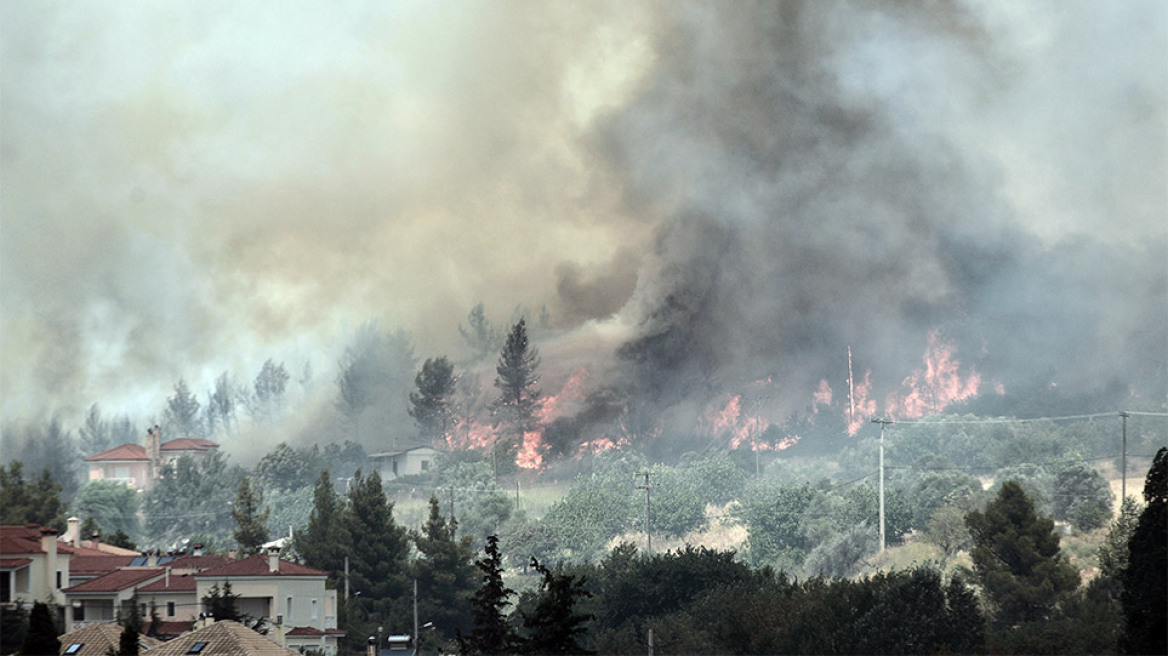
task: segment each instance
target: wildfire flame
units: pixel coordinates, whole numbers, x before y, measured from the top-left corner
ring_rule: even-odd
[[[939,412],[951,404],[976,396],[981,383],[981,375],[971,368],[969,374],[963,378],[959,370],[961,362],[955,357],[956,350],[953,345],[942,341],[936,330],[928,335],[928,345],[924,358],[924,369],[915,371],[902,382],[903,392],[890,394],[885,402],[889,419],[912,419]]]

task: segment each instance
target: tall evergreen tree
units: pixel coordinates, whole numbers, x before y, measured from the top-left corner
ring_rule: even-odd
[[[338,395],[335,406],[358,437],[383,430],[383,426],[404,424],[408,421],[402,400],[408,397],[416,363],[416,358],[409,335],[403,331],[388,333],[381,331],[375,323],[367,323],[360,327],[340,363],[340,372],[337,379]]]
[[[431,496],[429,517],[421,532],[415,534],[413,538],[419,554],[413,568],[419,595],[419,613],[433,623],[435,629],[445,638],[452,638],[460,631],[470,627],[471,609],[468,599],[475,589],[474,551],[471,536],[456,537],[457,523],[453,518],[448,521],[441,515],[438,498]]]
[[[240,621],[246,618],[241,614],[238,601],[241,595],[233,593],[230,581],[225,579],[222,586],[215,584],[208,590],[208,595],[203,598],[204,611],[217,622],[225,620]]]
[[[21,652],[24,656],[53,656],[59,653],[60,649],[59,632],[51,608],[43,602],[35,601],[29,615],[29,626]]]
[[[1004,627],[1045,619],[1062,596],[1076,588],[1080,579],[1078,571],[1066,561],[1060,551],[1058,534],[1054,532],[1052,520],[1038,516],[1031,501],[1017,482],[1009,480],[1002,485],[996,498],[987,505],[984,512],[972,511],[965,519],[975,544],[970,553],[975,570],[986,594],[996,607],[997,622]]]
[[[207,410],[210,417],[214,417],[214,423],[225,433],[230,436],[234,431],[236,420],[236,400],[238,393],[228,373],[224,371],[216,380],[210,396]]]
[[[132,626],[128,625],[124,627],[119,639],[118,656],[138,656],[139,652],[139,631]]]
[[[568,573],[554,573],[533,557],[530,564],[542,577],[539,600],[533,613],[523,613],[523,626],[529,633],[523,644],[523,652],[530,654],[587,654],[592,653],[578,644],[577,638],[586,632],[585,624],[594,618],[591,614],[575,612],[577,603],[593,595],[585,587],[585,579]]]
[[[1123,588],[1121,595],[1125,624],[1120,646],[1125,653],[1138,654],[1168,654],[1168,447],[1163,447],[1157,452],[1146,478],[1144,494],[1146,504],[1129,542],[1128,564],[1122,576]]]
[[[474,306],[468,315],[467,320],[468,326],[464,328],[460,323],[458,328],[461,335],[472,349],[474,361],[480,361],[486,358],[497,349],[500,339],[500,331],[494,328],[486,317],[484,304],[480,302]]]
[[[510,332],[503,348],[496,368],[497,376],[494,383],[500,394],[493,407],[494,425],[500,432],[499,443],[502,449],[496,452],[506,454],[503,465],[513,463],[515,452],[522,447],[524,435],[537,429],[539,425],[538,414],[542,404],[542,392],[535,387],[539,380],[538,369],[540,362],[538,350],[529,344],[524,320],[520,319]]]
[[[167,434],[177,438],[198,438],[203,437],[203,426],[199,419],[200,404],[196,396],[192,393],[184,379],[180,378],[175,385],[173,397],[168,397],[164,411],[164,424]]]
[[[0,467],[0,525],[21,525],[32,523],[63,530],[66,524],[65,507],[61,500],[62,486],[54,481],[49,470],[44,470],[38,479],[26,481],[23,475],[23,463],[18,460],[12,462],[6,467]]]
[[[436,443],[445,446],[447,436],[453,430],[455,423],[452,401],[457,381],[453,366],[446,356],[436,358],[428,358],[415,378],[416,391],[411,391],[409,395],[410,406],[409,413],[418,425],[420,435],[432,444]]]
[[[264,362],[253,383],[254,394],[251,411],[254,420],[265,422],[270,422],[282,411],[285,401],[285,392],[290,376],[282,363],[277,364],[270,358]]]
[[[406,529],[396,524],[393,517],[393,503],[386,499],[379,474],[375,471],[366,477],[359,470],[353,479],[344,516],[350,538],[350,586],[353,591],[361,593],[360,601],[350,617],[350,632],[356,638],[369,635],[372,627],[387,622],[391,626],[407,626],[412,620],[411,605],[412,589],[408,559],[411,544]]]
[[[514,633],[507,620],[505,609],[511,605],[510,598],[515,591],[505,586],[502,576],[503,571],[497,536],[491,535],[487,540],[484,558],[477,560],[474,565],[482,572],[480,588],[471,596],[473,630],[465,637],[459,630],[458,637],[460,654],[500,654],[509,652],[516,644]]]
[[[313,507],[306,528],[296,534],[294,539],[296,551],[302,556],[306,565],[329,573],[329,583],[334,587],[340,582],[344,569],[344,560],[347,554],[350,541],[344,514],[344,500],[335,492],[328,470],[323,470],[318,478],[314,491]]]
[[[231,513],[236,523],[236,528],[232,535],[239,546],[241,553],[255,553],[269,538],[266,522],[270,514],[270,509],[263,506],[263,496],[260,490],[251,486],[250,478],[245,476],[240,481]]]

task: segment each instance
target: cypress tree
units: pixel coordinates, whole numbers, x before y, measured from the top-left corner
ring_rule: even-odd
[[[35,601],[29,615],[29,627],[21,652],[22,656],[56,656],[60,650],[59,633],[50,607],[43,602]]]
[[[556,574],[533,557],[531,561],[532,567],[543,576],[538,604],[532,614],[523,613],[523,625],[530,633],[523,645],[525,654],[588,654],[593,653],[579,645],[576,638],[585,633],[585,623],[593,619],[591,614],[577,613],[575,607],[579,600],[593,595],[584,587],[584,578],[564,573]]]
[[[349,635],[355,638],[362,638],[371,634],[370,628],[378,625],[407,626],[412,622],[412,588],[408,558],[410,546],[407,530],[396,524],[393,517],[393,503],[386,499],[379,474],[374,472],[364,477],[359,469],[355,475],[348,496],[349,502],[343,514],[349,535],[350,585],[353,591],[360,594],[359,601],[349,609],[352,613]]]
[[[473,630],[466,637],[458,630],[459,653],[464,655],[475,654],[499,654],[509,652],[517,641],[503,611],[512,604],[508,599],[515,591],[505,586],[502,576],[502,559],[498,546],[498,536],[492,535],[487,538],[485,557],[476,561],[475,565],[482,573],[482,584],[471,598],[473,614]]]
[[[456,538],[457,524],[452,518],[449,522],[440,514],[438,499],[432,496],[430,500],[430,514],[425,526],[413,537],[420,556],[414,563],[414,574],[418,584],[420,614],[433,623],[435,629],[444,637],[454,637],[459,630],[468,628],[471,617],[469,598],[475,588],[474,550],[471,536]]]
[[[349,535],[344,519],[344,500],[335,492],[328,470],[323,470],[320,475],[314,489],[314,500],[308,523],[305,529],[296,534],[294,541],[295,548],[308,566],[328,572],[330,586],[335,588],[340,581],[344,570],[344,560],[349,548]]]
[[[1129,542],[1127,566],[1122,576],[1123,588],[1121,596],[1126,626],[1119,645],[1125,653],[1140,654],[1168,654],[1168,448],[1160,448],[1146,477],[1144,495],[1146,504]]]
[[[268,530],[265,525],[270,513],[270,508],[259,509],[263,506],[263,494],[258,488],[252,488],[249,477],[244,476],[240,481],[231,514],[237,526],[233,536],[239,546],[241,553],[251,554],[256,552],[269,538]]]
[[[538,369],[540,358],[536,348],[529,346],[525,322],[521,318],[509,334],[496,367],[497,375],[494,384],[501,394],[492,407],[495,428],[502,426],[497,454],[503,456],[499,465],[513,465],[515,452],[522,446],[524,434],[538,428],[538,412],[542,404],[542,392],[534,387],[539,381]]]

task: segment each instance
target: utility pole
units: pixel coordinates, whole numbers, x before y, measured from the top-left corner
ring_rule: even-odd
[[[885,499],[884,482],[885,478],[884,469],[884,438],[885,426],[894,422],[884,419],[879,419],[873,418],[871,422],[880,424],[879,461],[879,538],[881,554],[885,549],[886,542],[885,533]]]
[[[770,395],[758,397],[744,397],[745,400],[754,402],[754,430],[752,431],[756,466],[756,478],[760,478],[761,474],[759,450],[760,426],[760,408],[762,403],[770,399]]]
[[[641,489],[645,490],[646,496],[646,505],[645,528],[647,539],[647,553],[652,553],[651,540],[651,509],[650,492],[652,487],[649,478],[650,474],[647,469],[641,473],[644,477],[644,485],[636,485],[636,489]]]
[[[344,562],[344,577],[345,581],[344,588],[344,597],[347,602],[350,596],[349,573],[349,557],[345,555]]]
[[[414,653],[417,654],[419,645],[418,608],[417,581],[416,577],[413,581],[413,639]]]
[[[1127,419],[1130,414],[1126,411],[1120,411],[1119,415],[1122,421],[1122,459],[1121,505],[1126,496],[1126,482],[1127,478],[1126,471],[1126,449]]]

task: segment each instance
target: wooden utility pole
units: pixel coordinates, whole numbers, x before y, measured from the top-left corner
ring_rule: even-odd
[[[1126,482],[1127,478],[1126,471],[1126,448],[1127,420],[1129,413],[1125,411],[1120,411],[1119,415],[1122,421],[1122,450],[1121,493],[1121,505],[1126,496]]]

